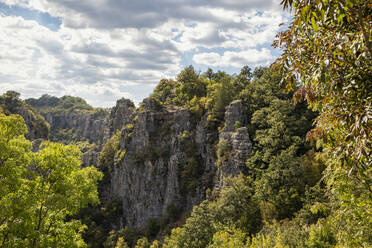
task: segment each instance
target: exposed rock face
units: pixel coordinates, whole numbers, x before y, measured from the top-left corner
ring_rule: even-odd
[[[160,111],[158,105],[150,99],[145,99],[142,105],[143,112],[137,111],[133,129],[129,130],[124,128],[121,134],[121,150],[126,152],[124,158],[115,165],[112,172],[109,196],[113,198],[118,198],[122,200],[124,212],[124,224],[142,229],[150,218],[161,218],[167,214],[167,207],[171,205],[175,206],[182,210],[188,210],[205,199],[205,192],[207,188],[214,188],[218,190],[221,186],[225,177],[229,175],[237,175],[244,171],[246,159],[250,156],[251,143],[246,127],[242,127],[246,122],[244,115],[244,108],[241,102],[233,102],[226,108],[225,119],[225,126],[219,135],[219,142],[223,140],[230,146],[230,151],[217,168],[216,164],[216,153],[212,140],[213,133],[207,129],[208,119],[208,114],[205,114],[197,124],[193,125],[191,113],[185,109],[172,106],[163,107]],[[184,171],[187,166],[194,166],[189,157],[197,158],[197,167],[199,175],[196,182],[196,186],[192,188],[192,192],[185,192],[185,187],[188,183],[187,175]]]
[[[72,141],[86,141],[100,145],[103,145],[106,141],[114,133],[133,121],[135,110],[135,106],[132,101],[123,98],[118,100],[115,106],[111,109],[110,113],[106,110],[101,109],[83,110],[73,110],[61,112],[55,110],[48,112],[41,112],[51,127],[51,139],[57,141],[63,140]]]
[[[215,149],[213,145],[212,138],[213,134],[208,130],[207,125],[208,113],[202,117],[200,122],[197,124],[196,129],[195,136],[195,140],[198,145],[198,152],[202,159],[204,170],[204,172],[201,178],[201,183],[205,186],[201,188],[205,194],[206,188],[213,188],[215,181],[215,176],[217,168],[215,165],[216,159],[216,153]],[[196,205],[195,201],[192,205]]]
[[[21,115],[23,118],[25,122],[28,127],[28,132],[25,136],[26,138],[30,140],[41,139],[48,139],[49,133],[49,126],[41,116],[36,118],[35,113],[24,107],[19,107],[15,113]]]
[[[123,205],[123,218],[117,222],[121,225],[143,229],[150,218],[161,218],[167,215],[167,207],[172,206],[184,211],[190,209],[205,199],[205,193],[207,189],[219,190],[223,183],[223,179],[230,175],[237,175],[244,171],[246,161],[249,157],[252,144],[246,127],[245,110],[243,104],[239,101],[232,102],[226,109],[225,116],[225,125],[219,134],[216,130],[209,130],[208,112],[200,120],[196,121],[189,110],[174,106],[161,106],[154,99],[148,98],[143,101],[140,110],[136,110],[134,104],[126,99],[120,99],[110,112],[93,110],[85,111],[47,112],[43,114],[52,129],[52,136],[56,140],[66,137],[98,144],[98,148],[87,152],[82,155],[83,166],[98,165],[99,152],[105,142],[113,135],[120,131],[120,150],[114,152],[115,156],[113,168],[106,168],[107,180],[101,186],[100,193],[101,201],[106,201],[112,199],[119,199]],[[217,158],[215,143],[218,139],[218,144],[225,143],[227,150],[222,157]]]
[[[240,101],[234,101],[226,108],[225,117],[225,126],[219,135],[219,144],[224,143],[227,150],[226,154],[223,159],[220,159],[218,166],[217,178],[215,186],[217,189],[221,187],[223,183],[224,178],[230,175],[234,176],[244,172],[246,160],[249,158],[252,145],[249,136],[247,128],[243,126],[246,124],[245,115],[245,111],[244,107]]]
[[[102,144],[104,137],[104,131],[107,126],[107,118],[108,114],[106,111],[94,112],[72,111],[67,113],[53,112],[42,113],[44,117],[51,127],[51,139],[56,141],[65,140],[88,141],[92,143]]]
[[[109,137],[113,134],[118,130],[120,130],[128,124],[133,122],[134,115],[135,113],[135,108],[136,110],[134,103],[130,100],[123,98],[121,99],[120,99],[116,102],[116,106],[111,109],[110,115],[109,119],[108,132],[107,136]]]
[[[81,157],[82,162],[82,166],[84,167],[89,166],[97,166],[98,164],[99,152],[93,151],[89,151],[84,153],[83,153]]]
[[[126,155],[123,160],[116,165],[111,176],[111,196],[122,199],[124,212],[124,224],[142,229],[150,218],[159,218],[166,215],[167,207],[172,205],[184,210],[189,209],[194,205],[200,203],[205,197],[206,184],[201,183],[191,192],[186,193],[182,190],[184,182],[179,173],[187,164],[188,157],[186,144],[182,141],[182,134],[193,132],[190,112],[186,109],[174,107],[167,107],[160,111],[154,111],[150,100],[145,100],[143,106],[144,112],[138,112],[134,127],[130,134],[124,129],[121,138],[121,149],[126,151]],[[210,149],[199,145],[197,152],[200,156],[201,180],[211,181],[213,177],[214,166],[212,161],[204,151]],[[204,143],[203,131],[200,126],[198,133],[199,137],[197,142]]]

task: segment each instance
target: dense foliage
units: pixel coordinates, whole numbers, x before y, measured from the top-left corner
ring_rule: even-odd
[[[35,153],[31,151],[31,142],[25,139],[24,135],[28,130],[21,116],[11,115],[7,116],[0,112],[0,242],[1,247],[86,247],[82,237],[84,227],[78,220],[69,220],[69,216],[77,213],[80,208],[98,202],[97,183],[102,176],[94,167],[81,168],[80,152],[76,147],[47,142],[43,143]]]
[[[48,120],[51,124],[50,140],[57,142],[60,142],[68,144],[72,142],[76,142],[87,141],[95,143],[99,146],[103,144],[97,144],[104,133],[97,133],[91,134],[92,130],[86,130],[87,125],[90,123],[90,128],[99,128],[94,125],[99,119],[104,120],[108,115],[107,109],[98,108],[94,108],[88,104],[85,100],[79,97],[65,96],[59,98],[45,94],[37,99],[31,98],[24,101],[31,106]]]
[[[246,127],[253,142],[251,155],[241,176],[224,178],[223,187],[215,191],[207,190],[207,199],[193,209],[191,213],[183,213],[172,204],[163,218],[151,218],[143,230],[115,225],[123,210],[120,200],[115,199],[99,206],[86,206],[97,201],[96,183],[100,176],[94,168],[79,169],[78,153],[76,148],[46,142],[39,152],[30,153],[31,145],[24,137],[26,127],[20,118],[10,114],[20,106],[27,108],[15,92],[9,92],[0,97],[0,103],[6,115],[0,113],[0,206],[0,246],[49,247],[83,247],[82,235],[90,247],[184,248],[286,247],[322,248],[335,247],[372,247],[372,217],[371,118],[372,89],[371,2],[366,0],[282,0],[283,7],[292,9],[294,17],[287,30],[278,34],[274,46],[282,48],[284,54],[269,68],[257,68],[252,72],[248,66],[243,67],[239,74],[230,75],[222,71],[214,72],[210,69],[203,73],[196,72],[192,66],[187,67],[174,79],[161,79],[150,98],[152,107],[157,111],[173,105],[188,109],[192,114],[194,126],[207,115],[208,141],[216,153],[218,167],[234,152],[226,141],[219,141],[218,137],[225,124],[225,112],[227,105],[236,100],[241,101],[246,111],[243,123],[235,122],[235,128]],[[201,176],[203,168],[198,157],[194,131],[181,133],[179,139],[186,155],[185,162],[179,169],[181,193],[191,197],[202,181]],[[28,99],[28,103],[43,113],[56,113],[60,121],[73,113],[105,116],[105,110],[95,110],[80,98],[66,96],[61,98],[45,95],[38,99]],[[102,184],[109,184],[113,166],[126,155],[126,151],[120,149],[120,135],[130,140],[134,125],[130,124],[106,141],[98,160],[98,166],[104,173]],[[170,156],[168,148],[151,147],[135,155],[133,159],[139,165],[146,159],[152,160]],[[78,142],[77,133],[62,126],[51,138]],[[167,138],[169,123],[165,123],[156,137]],[[71,218],[72,214],[89,227],[83,234],[81,222]],[[89,150],[90,144],[78,143]]]
[[[56,97],[45,94],[38,99],[31,98],[26,100],[26,104],[27,103],[36,108],[58,108],[62,110],[78,109],[79,110],[93,110],[93,107],[86,103],[84,99],[77,97],[68,96],[64,96],[60,98]]]
[[[35,139],[40,138],[47,139],[49,135],[50,127],[49,125],[40,114],[35,111],[31,106],[20,99],[20,94],[14,91],[8,91],[0,96],[0,110],[1,108],[6,115],[13,114],[17,114],[21,115],[24,119],[28,128],[28,132],[26,133],[26,137],[30,139]]]
[[[371,2],[367,0],[355,0],[341,1],[337,0],[321,1],[297,0],[284,0],[284,6],[292,9],[294,13],[294,18],[288,30],[280,33],[274,45],[281,47],[284,51],[282,57],[277,60],[273,66],[277,69],[284,71],[288,88],[296,89],[295,98],[298,102],[305,98],[310,106],[321,113],[316,120],[316,128],[308,135],[308,139],[314,139],[323,149],[323,156],[327,161],[328,168],[325,177],[327,181],[333,210],[332,215],[320,227],[333,229],[338,245],[348,247],[370,247],[372,243],[371,232],[366,230],[372,230],[372,174],[371,161],[372,116],[371,108],[372,98],[372,40]]]

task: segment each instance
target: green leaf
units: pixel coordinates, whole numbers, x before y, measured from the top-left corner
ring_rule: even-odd
[[[338,22],[341,26],[343,23],[343,18],[347,15],[343,14],[340,14],[337,21],[338,21]]]
[[[319,29],[317,25],[314,17],[311,18],[312,24],[312,26],[315,31],[319,31]]]

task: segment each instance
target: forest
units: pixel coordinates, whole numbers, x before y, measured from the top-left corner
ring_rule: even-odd
[[[210,69],[203,72],[197,71],[191,65],[185,68],[173,79],[161,79],[152,94],[137,107],[129,99],[119,99],[115,108],[93,108],[81,98],[69,96],[57,97],[46,95],[36,99],[21,100],[19,92],[9,91],[0,96],[0,247],[8,247],[199,248],[283,248],[298,247],[311,248],[372,247],[372,81],[372,18],[372,4],[367,0],[327,1],[299,0],[282,0],[282,7],[293,12],[293,19],[286,29],[278,33],[273,46],[284,52],[270,67],[243,67],[237,75]]]

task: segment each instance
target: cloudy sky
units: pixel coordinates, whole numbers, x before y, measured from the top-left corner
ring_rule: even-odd
[[[10,90],[16,90],[22,94],[22,98],[37,97],[46,94],[58,96],[71,95],[82,97],[94,106],[108,107],[114,105],[117,99],[124,97],[132,99],[136,104],[151,93],[160,78],[174,78],[180,70],[191,63],[197,70],[205,71],[208,67],[233,73],[239,72],[242,66],[248,65],[252,68],[262,65],[268,65],[281,53],[271,48],[271,44],[279,28],[279,24],[288,21],[288,14],[284,13],[279,5],[280,0],[0,0],[0,93]]]

